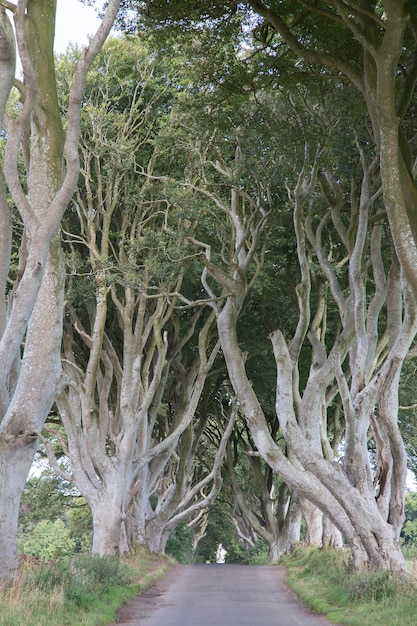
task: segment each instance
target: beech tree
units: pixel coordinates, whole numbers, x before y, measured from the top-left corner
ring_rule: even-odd
[[[75,68],[64,130],[58,105],[53,50],[56,2],[49,0],[19,0],[15,3],[4,0],[0,4],[1,28],[0,114],[5,128],[6,150],[2,165],[1,192],[1,251],[2,265],[0,365],[0,392],[1,398],[0,433],[0,578],[12,577],[16,564],[16,541],[20,499],[36,450],[39,434],[56,395],[61,372],[60,359],[62,328],[64,273],[58,230],[62,217],[76,186],[79,172],[78,147],[80,104],[88,69],[110,30],[118,10],[119,0],[109,1],[101,26]],[[25,81],[17,83],[22,103],[16,113],[3,120],[7,98],[13,85],[16,53],[13,30],[6,11],[13,15],[18,49]],[[18,265],[10,286],[11,239],[19,240]],[[7,192],[23,226],[23,234],[19,224],[15,232]]]
[[[210,248],[205,251],[205,270],[231,295],[225,296],[225,303],[217,312],[219,334],[231,381],[238,396],[259,452],[287,484],[322,510],[343,534],[352,551],[356,566],[403,568],[403,561],[398,542],[402,521],[402,501],[406,468],[406,457],[396,420],[395,406],[400,368],[415,335],[414,299],[405,299],[403,319],[399,300],[397,261],[394,255],[388,278],[382,265],[381,246],[382,229],[377,217],[374,225],[368,229],[368,212],[372,209],[378,193],[372,186],[375,165],[363,159],[363,176],[360,186],[360,202],[351,196],[351,225],[357,224],[357,231],[349,232],[340,220],[336,181],[329,175],[325,184],[332,185],[332,193],[325,189],[330,208],[314,227],[317,208],[312,200],[317,183],[318,164],[315,160],[310,169],[302,171],[294,195],[295,210],[294,217],[301,274],[299,290],[299,321],[292,340],[286,340],[281,330],[274,331],[271,336],[277,368],[276,411],[288,449],[287,458],[271,437],[261,405],[247,376],[236,330],[239,312],[247,293],[246,269],[258,246],[257,240],[263,229],[264,210],[256,208],[249,228],[240,190],[232,189],[232,201],[228,207],[233,240],[236,244],[233,262],[237,268],[236,273],[225,275],[211,259]],[[326,339],[326,307],[319,302],[315,316],[310,315],[311,293],[311,271],[309,267],[309,245],[329,285],[329,291],[338,307],[341,327],[330,349]],[[337,463],[327,437],[327,405],[336,392],[340,395],[345,417],[344,459],[343,466]],[[346,259],[340,262],[349,268],[348,296],[344,296],[337,272],[330,262],[333,244],[328,247],[324,242],[324,229],[330,219],[346,248]],[[301,391],[298,364],[302,345],[308,335],[315,359]],[[380,473],[375,478],[371,472],[367,443],[370,421],[379,453]],[[388,324],[385,334],[380,335],[381,310],[387,300]],[[360,268],[364,266],[367,254],[373,274],[372,288]],[[229,173],[222,167],[223,176]]]
[[[294,510],[290,506],[290,499],[291,493],[287,486],[277,477],[252,446],[245,428],[235,428],[233,445],[229,444],[226,467],[230,485],[230,493],[229,498],[233,501],[235,514],[234,519],[239,535],[245,543],[254,545],[252,533],[261,538],[268,544],[270,560],[274,563],[287,549],[290,514]],[[253,533],[248,532],[249,527]]]
[[[277,415],[286,440],[294,455],[295,463],[284,458],[269,436],[260,404],[249,383],[236,332],[237,320],[247,292],[247,267],[256,260],[257,239],[264,228],[262,206],[254,214],[250,232],[243,214],[243,193],[233,186],[229,210],[233,236],[238,242],[233,259],[237,271],[225,277],[210,258],[210,249],[206,249],[206,269],[225,291],[233,294],[217,312],[219,333],[232,384],[242,404],[256,445],[264,458],[287,482],[329,514],[351,547],[356,567],[404,569],[398,539],[404,513],[406,458],[397,423],[399,374],[415,335],[416,257],[414,218],[417,194],[414,182],[412,131],[407,120],[413,108],[416,71],[413,61],[416,15],[413,5],[402,1],[360,2],[353,0],[330,2],[224,2],[196,3],[189,10],[180,2],[173,8],[158,0],[146,2],[147,13],[160,28],[165,19],[188,18],[184,25],[190,27],[196,17],[206,19],[210,31],[222,27],[225,21],[243,22],[253,32],[256,43],[249,51],[250,59],[262,52],[259,75],[276,85],[283,84],[288,76],[282,59],[292,57],[297,77],[317,75],[335,85],[350,81],[366,108],[376,152],[372,157],[360,142],[358,147],[362,166],[359,204],[351,193],[349,204],[361,227],[352,230],[341,221],[337,178],[312,149],[294,192],[295,218],[301,279],[298,291],[300,320],[291,342],[278,330],[271,335],[277,367]],[[311,281],[306,242],[314,250],[337,308],[343,329],[329,352],[322,338],[323,317],[313,320],[310,308]],[[331,460],[319,426],[330,392],[334,380],[346,420],[345,452],[342,464]],[[346,300],[337,275],[328,260],[330,252],[323,244],[326,220],[331,221],[348,254],[348,296]],[[393,246],[389,273],[380,259],[381,236],[372,216],[377,215],[375,178],[378,165],[382,184],[383,209],[387,215]],[[300,398],[296,366],[302,341],[307,337],[318,360]],[[313,217],[306,218],[306,208],[319,183],[329,208],[329,215],[315,230]],[[366,446],[371,423],[382,469],[375,478],[379,488],[375,489]],[[363,282],[363,263],[368,250],[376,290]],[[385,305],[387,342],[379,334]],[[222,168],[232,184],[234,169]],[[368,519],[367,528],[361,527],[362,520]],[[324,178],[317,176],[323,167]]]
[[[64,223],[68,265],[72,274],[67,289],[67,309],[62,356],[65,381],[56,401],[58,416],[65,429],[64,434],[50,418],[46,430],[59,439],[70,466],[61,466],[55,458],[54,441],[43,439],[54,469],[78,488],[91,507],[94,528],[92,551],[103,555],[127,551],[136,543],[146,544],[153,552],[163,552],[168,537],[178,524],[194,519],[211,503],[220,487],[220,468],[225,449],[224,441],[206,474],[193,479],[193,460],[209,414],[203,418],[201,408],[195,417],[205,385],[219,349],[213,312],[202,302],[187,301],[180,291],[197,294],[199,285],[185,276],[194,276],[182,239],[192,231],[192,221],[186,213],[166,203],[154,169],[159,160],[155,141],[170,100],[170,82],[142,43],[122,38],[108,41],[89,77],[82,114],[80,146],[82,176],[70,213]],[[62,85],[72,63],[70,58],[61,60]],[[231,418],[225,432],[226,441],[234,422]]]

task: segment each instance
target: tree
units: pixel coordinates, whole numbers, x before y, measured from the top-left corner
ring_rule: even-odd
[[[49,469],[42,471],[40,476],[31,477],[26,483],[24,492],[22,497],[21,518],[25,526],[35,524],[44,519],[54,521],[62,516],[64,511],[74,506],[74,501],[76,497],[73,486],[63,481]]]
[[[281,331],[274,331],[272,338],[278,373],[276,407],[289,456],[285,457],[271,438],[261,405],[248,378],[236,330],[240,312],[248,293],[248,286],[253,279],[249,269],[252,259],[259,267],[259,239],[264,227],[266,213],[259,196],[253,189],[249,192],[250,178],[236,186],[236,171],[244,164],[243,147],[239,144],[239,157],[229,166],[224,159],[202,158],[206,186],[200,191],[229,214],[234,252],[227,272],[211,254],[211,246],[194,242],[204,248],[204,271],[221,285],[226,304],[217,308],[219,334],[230,377],[259,451],[286,483],[321,509],[343,533],[353,552],[356,565],[360,568],[370,561],[373,566],[403,567],[398,541],[402,520],[401,504],[394,508],[403,487],[405,455],[394,419],[396,415],[390,402],[395,401],[400,366],[414,337],[415,330],[412,316],[405,315],[403,324],[399,323],[398,276],[395,254],[388,279],[382,263],[378,179],[374,162],[361,150],[360,204],[356,202],[356,193],[350,196],[352,216],[349,221],[352,230],[345,228],[339,212],[344,198],[330,172],[323,168],[320,177],[317,158],[301,172],[294,194],[294,221],[302,279],[299,288],[299,321],[292,340],[287,343]],[[327,319],[325,301],[318,298],[316,315],[310,315],[311,291],[311,270],[308,263],[310,245],[337,307],[342,331],[331,337],[332,345],[327,347]],[[345,473],[339,474],[330,443],[326,439],[327,405],[338,392],[342,401],[346,426]],[[373,420],[372,424],[381,466],[378,482],[377,502],[367,448],[370,413],[375,405],[384,411],[383,420]],[[307,332],[314,356],[303,391],[299,389],[300,380],[297,363]],[[228,205],[209,185],[220,175],[230,186],[231,201]],[[319,220],[314,200],[318,182],[330,210]],[[395,445],[395,455],[388,455],[389,441],[383,427],[385,420],[391,423],[391,445]],[[368,256],[373,273],[373,282],[359,271]],[[336,232],[346,250],[337,266],[340,246],[333,243]],[[214,303],[216,293],[204,274],[203,283]],[[380,356],[389,336],[391,350],[383,362]],[[328,245],[325,236],[329,220],[335,230]],[[383,320],[387,321],[387,333],[380,336],[378,329]],[[380,316],[387,295],[388,317]],[[343,279],[338,274],[344,266],[350,271]],[[369,517],[369,527],[364,533],[363,518]],[[400,453],[402,458],[397,472],[392,459],[400,460]],[[336,253],[337,273],[330,260]],[[348,302],[340,295],[347,287]],[[342,366],[348,356],[350,366],[344,370]],[[367,313],[365,318],[355,313],[359,310]],[[405,311],[413,303],[406,300]],[[378,539],[369,541],[372,532]],[[210,167],[215,179],[209,178]]]
[[[16,563],[16,543],[20,498],[35,454],[39,434],[56,395],[61,371],[59,354],[62,335],[62,322],[64,275],[58,230],[61,219],[73,193],[79,173],[78,148],[80,104],[88,69],[106,37],[115,19],[119,4],[118,0],[112,0],[108,5],[101,27],[80,60],[75,71],[66,117],[66,128],[64,133],[57,97],[53,52],[54,27],[56,3],[50,0],[20,0],[15,4],[5,0],[0,3],[1,27],[1,106],[2,123],[6,100],[11,88],[14,72],[15,44],[6,10],[13,12],[17,44],[24,72],[24,84],[19,84],[22,103],[15,115],[6,120],[6,151],[2,168],[9,193],[23,226],[18,255],[18,266],[12,288],[8,286],[13,223],[1,178],[2,238],[1,242],[2,268],[0,371],[1,422],[0,429],[0,578],[12,577]],[[23,161],[23,174],[20,166],[20,154]]]
[[[63,360],[66,382],[55,403],[65,434],[51,417],[46,430],[60,441],[70,469],[58,465],[50,439],[43,440],[56,471],[75,484],[91,506],[93,521],[93,553],[106,554],[128,550],[135,542],[144,543],[155,552],[162,552],[169,536],[182,521],[195,517],[212,501],[219,487],[220,461],[224,452],[224,442],[207,475],[193,484],[193,459],[207,418],[195,418],[206,380],[219,352],[213,313],[198,297],[199,284],[183,244],[184,235],[194,229],[187,213],[161,197],[161,185],[154,172],[159,155],[155,142],[172,96],[170,82],[142,43],[125,39],[109,40],[98,59],[86,90],[82,121],[81,144],[82,181],[65,225],[68,263],[73,271],[67,294],[68,308],[64,333]],[[62,84],[71,69],[71,57],[62,60]],[[210,481],[214,485],[208,495],[201,495]],[[233,422],[224,430],[227,437]],[[191,294],[189,300],[181,291]]]
[[[22,497],[20,511],[18,544],[19,552],[24,551],[26,542],[31,541],[39,523],[47,520],[52,524],[59,520],[64,523],[66,534],[71,538],[71,545],[74,544],[76,551],[88,550],[91,544],[91,515],[87,504],[73,485],[64,481],[52,471],[49,466],[38,475],[32,476],[27,482]]]
[[[231,485],[230,494],[234,504],[234,520],[240,536],[244,542],[251,546],[255,545],[253,534],[263,539],[268,546],[270,562],[275,562],[287,549],[291,515],[292,511],[290,504],[290,492],[285,483],[281,483],[270,467],[261,459],[257,450],[252,448],[250,437],[245,433],[245,429],[235,429],[235,437],[234,446],[228,445],[227,470]],[[247,527],[252,530],[252,535],[248,532]],[[238,466],[239,458],[241,467]]]
[[[317,489],[323,494],[315,500],[326,513],[331,511],[334,496],[345,511],[333,508],[333,514],[353,551],[356,566],[384,567],[396,570],[405,567],[397,544],[403,519],[406,470],[404,446],[397,426],[398,384],[402,364],[415,336],[416,254],[414,217],[417,196],[412,173],[412,145],[408,116],[412,113],[416,71],[413,61],[416,13],[412,4],[403,2],[324,2],[263,3],[254,0],[234,6],[254,27],[261,51],[267,51],[269,74],[281,79],[284,53],[293,55],[298,76],[311,74],[312,69],[336,86],[342,76],[360,92],[368,113],[380,167],[384,203],[394,247],[391,270],[387,276],[375,251],[380,247],[378,229],[373,227],[374,250],[371,259],[377,288],[372,297],[372,306],[368,308],[361,273],[361,263],[373,200],[370,186],[376,166],[361,145],[363,173],[361,185],[360,226],[355,232],[356,239],[349,253],[350,265],[349,285],[354,313],[350,318],[349,303],[332,291],[345,329],[329,360],[323,349],[319,327],[312,326],[308,336],[317,358],[321,359],[304,391],[304,397],[313,392],[310,403],[295,420],[292,394],[294,369],[300,344],[311,321],[306,294],[310,292],[304,241],[308,226],[295,220],[302,278],[299,294],[300,324],[292,342],[286,342],[280,330],[272,335],[278,373],[277,388],[277,409],[283,434],[300,464],[287,464],[269,437],[259,402],[250,387],[235,330],[238,316],[247,291],[246,266],[255,260],[254,244],[261,233],[260,227],[251,233],[239,216],[239,202],[229,203],[233,233],[241,239],[235,249],[236,275],[225,278],[207,256],[206,269],[232,295],[218,314],[219,333],[234,389],[245,408],[246,416],[255,441],[264,458],[291,484],[314,500],[313,492]],[[323,456],[318,416],[323,414],[326,398],[313,390],[319,381],[326,388],[331,378],[335,378],[345,414],[350,421],[347,427],[343,468]],[[231,3],[216,2],[205,4],[203,14],[197,2],[190,13],[178,2],[173,15],[165,2],[146,2],[148,14],[161,20],[187,16],[186,26],[192,25],[197,14],[207,20],[208,28],[217,28],[219,13],[225,18],[231,14]],[[385,289],[387,293],[389,348],[387,359],[379,362],[379,347],[375,342],[376,321],[380,322]],[[370,422],[379,452],[380,472],[377,477],[379,489],[375,495],[368,458],[367,441]],[[297,191],[302,204],[308,201],[302,189],[314,191],[318,165],[315,161],[309,175],[302,171]],[[372,520],[373,529],[360,536],[358,520],[351,525],[356,503]],[[334,272],[326,270],[326,259],[321,255],[322,268],[332,290],[336,285]],[[336,195],[329,204],[336,231],[339,223]],[[328,202],[337,188],[330,177],[324,194]],[[307,485],[298,469],[311,470],[312,481]],[[324,223],[313,235],[319,245]],[[348,356],[351,373],[342,366]],[[346,489],[345,471],[351,488]],[[262,225],[262,211],[257,215]],[[377,369],[369,369],[372,361]]]
[[[403,490],[405,456],[391,403],[395,399],[400,366],[414,337],[415,330],[412,316],[405,314],[403,326],[396,326],[396,333],[383,366],[378,363],[385,340],[375,332],[385,298],[386,281],[380,257],[380,227],[375,225],[369,241],[374,280],[377,287],[365,309],[366,283],[358,270],[354,271],[355,262],[363,266],[367,228],[364,222],[375,194],[370,185],[374,165],[364,162],[364,177],[361,184],[360,220],[353,248],[347,250],[349,257],[349,295],[352,305],[344,300],[337,276],[329,262],[329,253],[322,248],[322,229],[328,217],[312,232],[314,205],[309,199],[313,196],[316,183],[317,163],[306,177],[302,171],[295,193],[295,222],[301,271],[299,314],[299,323],[292,340],[287,342],[279,329],[271,335],[277,367],[276,409],[288,448],[288,458],[283,455],[270,436],[261,407],[248,380],[235,328],[240,306],[246,294],[245,266],[249,262],[259,230],[252,234],[244,227],[238,203],[230,204],[231,220],[236,233],[241,233],[236,245],[235,262],[238,268],[231,284],[207,258],[206,269],[234,296],[226,298],[226,303],[218,313],[219,334],[232,383],[238,395],[258,449],[264,457],[289,485],[325,512],[344,535],[353,552],[356,565],[360,567],[370,562],[373,567],[384,566],[396,569],[403,566],[398,540],[402,522],[401,494]],[[327,277],[333,298],[338,302],[342,333],[336,336],[328,357],[321,315],[310,317],[310,274],[305,236],[309,236],[323,272]],[[335,462],[321,420],[326,418],[326,407],[334,380],[342,400],[346,425],[344,472]],[[370,416],[375,405],[385,412],[382,421],[373,420],[374,437],[378,444],[382,468],[377,501],[366,447]],[[314,362],[301,395],[299,388],[299,376],[296,369],[301,347],[307,332],[315,355]],[[388,453],[389,441],[382,427],[388,422],[391,426],[391,445],[396,446],[391,457]],[[388,301],[389,311],[398,311],[398,300]],[[337,213],[334,205],[330,217],[336,227]],[[363,532],[363,515],[369,520],[369,528]],[[395,257],[389,279],[395,281]],[[342,365],[349,354],[349,368],[343,371]],[[354,313],[367,311],[365,319]],[[377,538],[375,542],[368,540],[372,532]],[[339,233],[348,241],[339,223]],[[391,293],[397,294],[394,281]]]

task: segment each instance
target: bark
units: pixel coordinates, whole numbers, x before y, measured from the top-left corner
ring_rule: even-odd
[[[301,536],[301,531],[302,513],[297,494],[293,493],[292,496],[289,509],[288,531],[287,542],[285,546],[285,552],[290,552],[296,546],[300,544]]]
[[[322,546],[323,548],[330,547],[337,549],[343,548],[343,537],[339,530],[332,524],[328,518],[324,516],[323,523],[323,535]]]
[[[258,539],[256,534],[244,516],[241,515],[239,509],[234,509],[232,515],[232,522],[237,534],[238,539],[243,543],[246,554],[248,554],[249,550],[256,545]]]
[[[302,498],[300,504],[303,517],[306,523],[307,529],[305,543],[308,546],[321,547],[323,543],[323,512],[306,499]]]
[[[16,63],[16,47],[13,28],[4,8],[0,6],[0,130],[2,130],[7,101],[13,85]],[[8,279],[11,249],[12,232],[11,211],[7,200],[3,172],[3,167],[0,171],[0,283],[2,287],[0,299],[0,334],[3,334],[7,321],[7,303],[5,287]],[[7,404],[7,396],[4,389],[0,388],[0,415],[4,415]]]
[[[93,536],[91,550],[93,554],[106,555],[118,555],[122,553],[129,552],[130,547],[128,541],[126,523],[125,491],[124,489],[125,477],[119,473],[114,472],[114,474],[99,493],[98,499],[89,499],[93,520]]]
[[[14,81],[16,65],[16,44],[12,25],[6,13],[5,8],[0,6],[0,83],[2,87],[0,98],[0,122],[2,127],[7,103],[12,86]]]
[[[107,25],[93,41],[77,69],[72,91],[73,99],[68,110],[66,141],[65,145],[56,92],[53,47],[55,4],[48,1],[19,0],[14,13],[17,42],[25,77],[24,101],[19,117],[9,121],[6,153],[3,169],[8,188],[25,228],[20,250],[19,273],[8,298],[6,319],[2,320],[0,348],[0,386],[2,413],[0,417],[0,454],[2,459],[0,481],[1,524],[0,529],[0,578],[11,578],[16,566],[16,540],[20,497],[34,457],[39,434],[57,393],[61,368],[59,359],[62,329],[64,275],[59,238],[56,234],[61,219],[71,197],[78,178],[78,158],[76,153],[79,131],[79,101],[77,97],[82,91],[88,67],[110,28],[118,3],[112,2],[106,15]],[[30,158],[26,163],[27,194],[22,185],[17,163],[20,147],[30,127]],[[9,27],[4,26],[4,7],[1,5],[2,33]],[[9,91],[6,83],[0,90],[2,97]],[[2,70],[1,79],[7,81]],[[67,161],[64,170],[63,155]]]
[[[0,541],[3,552],[1,576],[5,578],[11,575],[16,564],[15,551],[20,497],[35,454],[38,435],[55,396],[60,370],[58,355],[60,351],[63,297],[63,270],[59,241],[56,237],[51,243],[53,232],[41,233],[40,228],[32,229],[33,221],[42,222],[49,210],[50,205],[61,182],[63,137],[59,119],[56,100],[46,107],[43,99],[50,86],[48,77],[39,75],[39,64],[35,57],[33,71],[39,87],[37,98],[33,103],[31,119],[31,158],[28,174],[28,194],[26,202],[34,219],[28,227],[28,240],[26,267],[21,283],[15,286],[8,308],[8,320],[4,329],[0,350],[5,344],[10,351],[2,361],[2,389],[9,392],[8,403],[4,407],[0,428],[0,435],[2,454],[8,461],[9,468],[14,468],[13,477],[1,475],[1,495],[3,519],[7,520],[4,529],[7,537],[2,537],[3,525],[0,529]],[[26,331],[25,344],[17,381],[13,389],[8,389],[8,375],[17,356],[17,339],[8,340],[11,329],[16,328],[12,321],[17,317],[21,317],[19,337]],[[29,19],[29,30],[39,15],[35,10]],[[51,72],[52,56],[47,54],[46,65]],[[29,275],[33,283],[24,293]],[[32,55],[40,54],[36,48],[32,47]],[[19,34],[19,9],[17,15],[17,30]],[[49,331],[45,336],[45,323]]]

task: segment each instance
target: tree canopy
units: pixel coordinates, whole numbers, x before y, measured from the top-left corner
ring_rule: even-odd
[[[53,59],[54,2],[0,2],[3,34],[0,63],[0,112],[6,132],[1,184],[3,283],[2,307],[0,452],[1,498],[0,550],[5,552],[0,576],[8,577],[15,564],[18,502],[40,437],[57,475],[74,484],[92,509],[94,553],[107,554],[130,549],[137,542],[161,552],[175,530],[190,537],[193,551],[209,527],[207,515],[221,489],[236,531],[248,548],[260,536],[274,559],[299,537],[301,516],[305,519],[308,541],[317,545],[349,545],[356,568],[403,570],[404,562],[399,543],[404,520],[407,453],[414,455],[414,412],[399,406],[415,404],[411,386],[417,318],[417,253],[414,116],[416,14],[414,4],[401,1],[219,1],[175,2],[159,0],[110,2],[103,11],[103,28],[85,51],[72,47],[57,59]],[[24,74],[18,101],[8,98],[14,78],[14,38],[6,10],[13,13]],[[125,33],[103,44],[113,20]],[[38,549],[50,527],[45,523],[30,550]]]

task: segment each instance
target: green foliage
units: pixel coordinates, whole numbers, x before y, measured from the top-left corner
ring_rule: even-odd
[[[391,572],[384,570],[374,572],[370,571],[358,573],[352,576],[349,582],[349,594],[353,602],[364,601],[379,602],[393,598],[397,596],[399,590],[407,590],[410,586],[409,581],[406,577],[399,575],[393,575]],[[414,584],[409,591],[415,591]]]
[[[24,553],[37,557],[45,561],[62,557],[71,554],[75,551],[76,545],[75,541],[71,538],[70,533],[63,521],[59,519],[53,522],[46,520],[42,520],[36,525],[23,545],[23,549]]]
[[[417,492],[407,492],[405,500],[405,521],[401,533],[401,537],[405,545],[409,546],[414,546],[417,548]]]
[[[68,529],[71,537],[75,542],[76,546],[76,552],[88,552],[91,547],[93,524],[91,510],[84,498],[79,498],[76,505],[68,511],[67,518]]]
[[[413,472],[415,479],[417,476],[417,438],[415,425],[416,423],[417,407],[416,403],[417,399],[415,382],[417,373],[416,363],[413,358],[405,362],[402,371],[400,383],[400,399],[399,424],[406,448],[408,460],[408,467]]]
[[[55,558],[60,552],[59,543],[59,527],[63,526],[63,534],[67,542],[63,547],[65,555],[73,552],[89,551],[91,545],[92,525],[92,518],[90,509],[86,502],[75,490],[72,484],[53,474],[50,469],[46,469],[38,476],[33,477],[27,481],[22,499],[18,546],[21,553],[36,555],[43,559]],[[69,548],[65,553],[66,544]]]
[[[226,563],[241,563],[246,559],[242,545],[238,539],[235,529],[231,521],[231,512],[228,504],[223,501],[220,496],[213,507],[209,510],[207,530],[205,535],[198,544],[195,556],[196,562],[215,562],[215,557],[217,546],[221,542],[227,551]]]
[[[127,572],[121,567],[120,561],[117,557],[113,557],[94,555],[81,555],[77,560],[73,560],[70,564],[70,571],[74,574],[71,582],[66,586],[65,595],[69,602],[79,607],[88,608],[93,596],[103,596],[112,586],[126,584],[128,580]]]
[[[247,562],[251,565],[270,565],[269,549],[268,545],[261,537],[256,541],[255,545],[250,548],[248,552]]]
[[[166,545],[165,553],[173,557],[180,563],[191,563],[193,560],[193,552],[192,541],[193,537],[192,532],[184,523],[176,529],[174,534],[169,539]]]
[[[22,520],[25,526],[36,523],[42,520],[54,521],[62,516],[63,512],[70,504],[73,498],[72,486],[49,470],[45,470],[40,476],[36,476],[29,479],[26,484],[22,498],[22,510],[24,514]]]
[[[294,249],[289,208],[284,201],[285,185],[291,186],[304,153],[305,130],[309,130],[308,138],[319,146],[332,137],[328,160],[330,168],[348,178],[359,162],[352,154],[353,136],[339,119],[339,106],[347,94],[342,82],[332,82],[332,111],[326,105],[330,90],[315,88],[312,97],[304,87],[313,85],[309,80],[299,89],[292,89],[293,104],[289,108],[278,90],[259,94],[262,79],[277,77],[279,51],[258,55],[257,60],[242,64],[239,29],[242,24],[229,3],[195,3],[188,12],[185,3],[169,3],[177,19],[191,31],[198,25],[200,38],[182,36],[172,44],[175,56],[170,68],[161,48],[158,55],[165,65],[161,74],[178,91],[166,97],[154,97],[160,85],[147,74],[141,99],[133,103],[132,95],[140,77],[136,70],[145,59],[158,72],[147,51],[130,40],[110,42],[90,75],[83,115],[83,129],[86,148],[94,145],[106,183],[115,177],[115,172],[132,170],[136,164],[146,168],[151,152],[157,176],[181,177],[178,185],[173,179],[150,186],[136,175],[120,204],[121,211],[110,230],[111,257],[99,261],[106,266],[105,284],[140,289],[144,274],[150,275],[153,288],[168,283],[185,256],[192,256],[194,250],[183,243],[195,221],[196,237],[213,245],[213,260],[229,270],[232,264],[226,255],[231,236],[221,212],[208,199],[195,191],[204,184],[221,201],[228,202],[231,187],[244,189],[249,198],[260,183],[269,183],[274,206],[267,262],[246,304],[244,315],[239,322],[239,334],[245,338],[241,345],[248,354],[247,367],[256,391],[266,409],[273,408],[274,369],[272,356],[266,356],[269,345],[268,334],[281,316],[290,333],[297,321],[291,294],[298,277],[298,267],[288,264]],[[325,17],[311,13],[307,19],[309,44],[313,47],[320,41],[325,48],[336,50],[340,58],[357,63],[357,46],[341,23],[335,30],[324,27]],[[216,543],[221,540],[227,547],[229,563],[242,559],[242,550],[223,510],[218,521],[213,520],[199,551],[199,558],[212,559]],[[75,299],[80,300],[94,288],[89,263],[75,247],[67,254],[75,272],[90,274],[74,288]],[[143,120],[147,130],[142,143],[137,146],[131,136],[120,136],[131,110]],[[187,560],[189,539],[180,528],[168,548],[181,560]],[[129,210],[131,217],[141,223],[132,240],[118,227]],[[276,35],[261,30],[265,25],[259,19],[252,22],[254,40],[266,44]],[[232,170],[229,183],[207,165],[218,157]],[[166,9],[166,3],[148,2],[149,16],[163,24],[168,16],[159,14],[157,9]],[[197,272],[188,274],[187,296],[198,290]],[[284,12],[289,21],[293,20],[300,3],[288,2]],[[93,210],[96,223],[103,219],[105,208],[97,205]],[[414,520],[410,518],[407,535],[413,542],[416,531]],[[349,122],[360,119],[363,110],[356,105]],[[288,67],[279,66],[280,79],[289,80]],[[310,353],[308,348],[301,374],[309,369]],[[301,118],[296,102],[299,97],[306,106]],[[339,247],[332,242],[333,260],[338,261]],[[300,61],[298,74],[308,74],[308,68]],[[312,274],[319,276],[319,265],[312,260]],[[328,334],[331,338],[334,321],[329,314]],[[342,129],[335,138],[328,129],[333,126]],[[100,189],[101,181],[86,180],[95,189]],[[143,205],[155,207],[154,213],[145,213]],[[349,154],[339,167],[341,152]],[[367,137],[360,126],[359,141]],[[168,77],[165,69],[171,69],[176,78]],[[350,215],[346,212],[341,218],[347,223]],[[208,159],[205,167],[201,167],[202,156]],[[183,188],[183,177],[190,187]],[[302,23],[298,33],[306,32]]]

